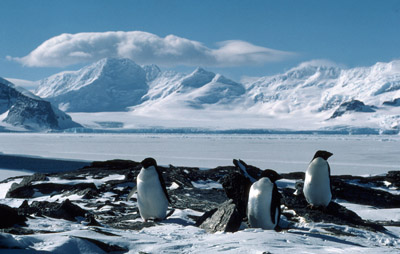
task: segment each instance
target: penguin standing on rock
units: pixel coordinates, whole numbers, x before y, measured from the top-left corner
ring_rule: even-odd
[[[280,200],[281,196],[275,182],[282,177],[274,171],[269,169],[262,172],[259,181],[250,176],[247,171],[248,165],[240,160],[233,160],[235,166],[239,168],[246,177],[248,177],[253,184],[251,185],[248,197],[247,206],[247,217],[250,227],[266,229],[279,229],[278,225],[280,220],[281,210],[280,206],[281,204]]]
[[[255,228],[270,229],[276,229],[279,223],[280,219],[281,212],[280,205],[280,194],[274,180],[271,176],[264,176],[263,172],[260,179],[251,185],[248,202],[247,209],[247,213],[248,221],[251,227]]]
[[[308,203],[313,207],[321,207],[323,208],[327,207],[331,200],[332,196],[331,190],[330,171],[330,167],[327,159],[333,155],[333,154],[327,151],[318,150],[315,154],[306,171],[304,184],[303,191],[305,197]]]
[[[135,191],[137,191],[137,199],[139,211],[142,218],[145,222],[149,220],[161,220],[165,219],[167,214],[168,203],[171,203],[169,196],[167,192],[165,183],[156,162],[153,158],[146,158],[141,162],[142,168],[137,178],[137,184],[135,190],[132,190],[131,194],[128,195],[128,200]]]

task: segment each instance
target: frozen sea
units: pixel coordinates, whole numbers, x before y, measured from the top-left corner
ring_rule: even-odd
[[[128,159],[140,161],[146,157],[154,157],[160,165],[190,166],[204,168],[212,168],[217,166],[232,165],[232,158],[241,159],[248,163],[263,169],[271,168],[281,173],[299,171],[305,171],[316,150],[327,150],[335,154],[329,159],[333,175],[347,174],[356,175],[372,175],[384,173],[391,170],[400,170],[400,136],[385,136],[373,135],[369,136],[357,135],[292,135],[208,134],[70,134],[48,133],[0,133],[0,155],[16,155],[84,161],[119,159]],[[10,162],[2,164],[0,159],[0,168],[7,169],[13,168]],[[19,166],[19,169],[31,169],[31,164],[30,167]]]

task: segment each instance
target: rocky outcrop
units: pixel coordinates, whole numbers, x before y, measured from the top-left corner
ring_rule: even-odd
[[[341,104],[338,108],[333,114],[330,118],[331,119],[339,117],[348,112],[375,112],[375,107],[373,106],[366,105],[361,101],[357,100],[353,100],[351,101],[345,102]]]
[[[291,209],[295,211],[296,216],[292,216],[292,214],[284,213],[291,220],[295,222],[299,221],[299,217],[304,218],[308,222],[318,222],[331,223],[341,225],[348,225],[354,227],[366,228],[366,229],[374,231],[385,231],[384,227],[378,224],[373,223],[362,220],[357,214],[350,210],[336,203],[331,201],[327,207],[323,209],[312,209],[309,207],[307,202],[302,194],[298,195],[294,195],[294,190],[286,188],[282,190],[283,202],[287,208]]]
[[[242,217],[238,211],[235,204],[234,204],[233,200],[228,200],[222,204],[218,207],[205,213],[197,222],[197,226],[211,233],[219,232],[234,232],[238,231],[242,221]]]
[[[43,100],[27,91],[16,87],[11,83],[1,78],[0,79],[0,114],[7,113],[6,117],[4,118],[3,122],[17,127],[21,127],[27,130],[57,130],[77,127],[81,127],[81,125],[72,121],[71,117],[53,106],[50,102]]]
[[[0,204],[0,229],[8,228],[17,225],[23,226],[26,225],[26,220],[27,220],[25,216],[19,214],[17,209],[9,207],[9,206],[2,204]]]
[[[14,183],[9,190],[6,195],[7,198],[31,198],[35,196],[52,195],[66,193],[64,192],[73,191],[69,194],[83,194],[92,195],[86,198],[93,197],[93,194],[97,192],[96,186],[92,183],[66,184],[57,184],[49,182],[47,177],[42,174],[35,174],[32,176],[27,176],[23,178],[22,182],[18,184]]]
[[[74,221],[79,217],[85,218],[87,211],[74,204],[68,199],[67,199],[61,203],[44,201],[35,201],[30,205],[25,201],[18,209],[18,213],[28,215],[42,216],[46,216],[59,219],[63,219],[67,220]]]
[[[125,200],[135,183],[135,179],[140,170],[140,166],[137,162],[121,160],[95,162],[90,165],[75,171],[52,174],[36,174],[28,177],[24,177],[20,184],[14,184],[7,193],[9,197],[30,199],[34,190],[36,194],[40,192],[43,196],[53,197],[53,201],[25,201],[15,212],[24,217],[32,215],[59,218],[75,221],[77,217],[87,225],[99,227],[110,227],[129,230],[136,230],[157,225],[156,222],[141,222],[139,212],[135,202]],[[193,221],[200,227],[210,232],[222,231],[227,232],[237,231],[246,217],[246,209],[248,193],[251,183],[249,179],[244,176],[238,168],[232,166],[220,167],[208,170],[188,167],[176,167],[171,165],[167,167],[161,167],[168,191],[172,201],[171,212],[175,209],[192,209],[202,213],[202,216],[192,216]],[[290,227],[294,227],[300,221],[330,223],[375,231],[384,231],[384,222],[371,222],[362,220],[357,214],[332,201],[327,208],[322,210],[308,208],[306,201],[301,193],[295,194],[295,188],[284,188],[279,190],[282,195],[283,214]],[[399,196],[384,190],[388,184],[395,188],[399,182],[400,171],[392,171],[385,175],[369,177],[339,176],[332,176],[333,191],[334,197],[358,204],[362,204],[379,208],[399,208]],[[297,188],[301,189],[301,179],[305,177],[303,171],[287,174],[281,174],[282,178],[298,180]],[[196,188],[194,184],[202,181],[206,182],[221,183],[223,188]],[[249,175],[256,179],[260,177],[260,169],[247,165]],[[56,178],[64,181],[69,180],[71,184],[62,184],[48,181]],[[97,184],[87,183],[88,179],[96,180]],[[20,234],[29,232],[19,230]],[[380,191],[373,187],[381,187]]]
[[[222,184],[226,194],[228,198],[232,199],[236,206],[241,218],[246,218],[246,210],[248,201],[248,197],[251,185],[252,184],[248,178],[237,172],[233,172],[225,176],[222,180]]]
[[[400,98],[397,98],[392,101],[387,101],[383,102],[383,105],[388,106],[392,106],[396,107],[400,106]]]

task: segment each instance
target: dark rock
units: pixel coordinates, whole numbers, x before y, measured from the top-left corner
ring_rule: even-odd
[[[383,102],[383,105],[389,106],[393,106],[396,107],[400,106],[400,98],[397,98],[392,101],[387,101]]]
[[[17,183],[13,183],[6,195],[6,198],[15,198],[19,197],[23,198],[26,197],[30,197],[34,194],[34,190],[29,188],[25,188],[23,187],[30,186],[32,182],[43,181],[48,181],[48,179],[46,175],[37,173],[32,175],[26,176],[24,176],[22,181],[18,184]],[[16,196],[13,195],[15,194]]]
[[[198,168],[193,168],[175,167],[171,165],[167,168],[159,166],[159,168],[163,174],[166,185],[169,186],[174,182],[179,185],[179,188],[193,188],[191,181],[195,178],[197,174]]]
[[[87,214],[89,213],[85,214],[85,225],[90,226],[101,226],[101,225],[95,218],[93,214]]]
[[[282,190],[283,203],[290,209],[293,209],[297,215],[302,217],[311,222],[318,222],[331,223],[341,225],[346,225],[358,228],[362,228],[374,231],[385,231],[384,227],[378,224],[369,222],[362,219],[357,214],[350,210],[334,202],[330,202],[330,203],[326,208],[322,209],[312,209],[308,207],[308,204],[304,196],[305,195],[293,195],[294,190],[286,188]]]
[[[15,126],[21,126],[29,130],[42,129],[53,129],[57,130],[76,127],[82,127],[80,124],[73,122],[70,116],[59,110],[49,102],[35,96],[29,92],[18,89],[11,83],[1,78],[0,79],[0,115],[7,111],[8,111],[6,118],[2,121]]]
[[[208,212],[210,213],[206,214],[211,216],[207,218],[201,218],[202,223],[198,226],[208,232],[213,233],[220,231],[225,232],[235,232],[239,230],[242,220],[241,216],[237,210],[235,205],[232,200],[228,200],[219,206],[217,210],[213,212]]]
[[[249,191],[252,184],[250,179],[239,173],[235,173],[227,174],[222,180],[222,184],[227,197],[233,200],[237,207],[239,213],[242,218],[246,217],[246,212],[248,200]]]
[[[54,218],[70,220],[71,221],[75,221],[77,217],[84,217],[88,212],[85,210],[74,204],[68,199],[61,203],[42,201],[35,201],[28,207],[25,205],[18,208],[19,212],[26,215],[34,214],[40,216],[46,216]]]
[[[377,107],[366,105],[362,102],[358,100],[353,100],[351,101],[345,102],[341,104],[338,108],[333,114],[330,118],[331,119],[336,118],[341,116],[347,112],[353,111],[354,112],[375,112],[375,108]]]
[[[17,186],[12,186],[5,196],[8,198],[32,198],[35,193],[40,193],[45,195],[52,194],[59,194],[68,191],[78,191],[88,189],[92,189],[94,194],[97,190],[97,187],[92,183],[81,183],[73,185],[48,183],[33,184],[31,182],[27,184],[20,184]]]
[[[205,212],[203,215],[197,218],[195,218],[196,222],[196,224],[195,225],[199,227],[204,221],[212,216],[218,209],[219,208],[214,208],[210,210]]]
[[[98,196],[98,192],[96,187],[96,189],[90,188],[85,188],[87,189],[79,190],[75,192],[76,194],[82,196],[82,199],[92,199]],[[73,194],[74,194],[74,193],[70,193]]]
[[[299,179],[304,180],[305,178],[305,172],[293,172],[291,173],[285,173],[279,174],[283,177],[281,178],[294,180]]]
[[[0,224],[0,228],[7,228],[12,227],[15,225],[19,225],[26,226],[25,221],[27,220],[25,216],[18,214],[18,210],[16,209],[3,204],[0,204],[0,219],[1,217]]]
[[[400,188],[400,171],[389,171],[388,174],[387,174],[385,179],[386,181],[391,183],[392,185],[398,187],[396,188]]]
[[[353,203],[373,206],[379,208],[400,208],[400,195],[395,195],[385,191],[371,188],[367,188],[354,184],[350,184],[338,179],[332,179],[332,184],[333,198],[343,199]]]
[[[115,245],[111,244],[101,241],[90,238],[74,236],[75,237],[80,239],[85,240],[94,244],[102,250],[107,253],[125,253],[129,251],[129,249]]]
[[[215,189],[197,189],[191,188],[193,189],[177,189],[169,191],[172,202],[174,208],[184,209],[189,208],[198,211],[204,212],[214,208],[218,206],[224,202],[228,199],[223,190]]]

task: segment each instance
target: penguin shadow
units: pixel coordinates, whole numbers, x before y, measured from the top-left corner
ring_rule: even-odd
[[[168,224],[176,224],[184,226],[194,226],[195,224],[194,222],[192,223],[182,218],[176,217],[171,217],[174,213],[175,212],[175,208],[173,208],[167,213],[166,218],[162,219],[164,220],[159,220],[153,221],[157,223]]]

